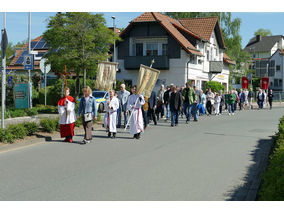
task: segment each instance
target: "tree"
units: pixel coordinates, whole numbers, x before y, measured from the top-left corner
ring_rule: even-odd
[[[9,41],[6,51],[6,64],[9,65],[10,64],[10,60],[9,57],[11,57],[14,53],[15,52],[13,44],[10,42]],[[2,52],[0,47],[0,55],[2,55]]]
[[[260,35],[261,36],[272,36],[272,34],[271,30],[267,29],[265,29],[261,28],[257,30],[254,34],[254,36]]]
[[[86,86],[86,80],[87,76],[94,76],[97,68],[98,61],[105,60],[109,57],[108,52],[111,44],[113,44],[114,36],[119,37],[106,27],[106,22],[102,14],[94,14],[83,12],[68,12],[66,13],[58,13],[54,16],[49,18],[47,29],[44,33],[43,36],[49,47],[49,52],[46,56],[53,69],[60,73],[63,72],[64,65],[67,65],[69,71],[71,68],[76,74],[78,80],[81,73],[83,73],[83,85]],[[78,95],[79,88],[76,88],[77,92]]]
[[[167,12],[166,14],[176,19],[187,18],[209,17],[216,16],[219,18],[219,22],[221,27],[224,40],[225,44],[227,48],[225,51],[230,58],[236,61],[236,69],[240,69],[241,65],[239,64],[242,62],[246,63],[250,59],[250,55],[246,52],[242,50],[242,48],[241,43],[242,39],[239,32],[240,32],[241,19],[237,18],[233,19],[230,12]]]

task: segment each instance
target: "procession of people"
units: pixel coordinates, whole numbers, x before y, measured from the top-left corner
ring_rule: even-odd
[[[122,118],[123,116],[123,128],[128,129],[134,139],[140,139],[147,126],[152,122],[157,126],[157,121],[164,119],[165,122],[169,121],[172,127],[178,126],[179,122],[179,118],[185,116],[187,125],[191,121],[198,122],[198,116],[205,115],[210,116],[214,114],[218,116],[223,114],[234,115],[238,108],[241,111],[246,109],[251,110],[253,106],[254,97],[259,110],[266,108],[268,103],[271,110],[274,96],[273,90],[266,91],[259,88],[256,97],[252,89],[234,89],[224,93],[222,91],[212,91],[211,87],[204,91],[199,89],[195,86],[191,86],[190,83],[186,83],[185,87],[181,86],[179,87],[172,84],[165,89],[164,85],[161,86],[158,92],[152,91],[151,96],[147,98],[137,93],[137,87],[132,85],[131,91],[127,91],[125,84],[120,84],[120,91],[110,90],[108,99],[105,104],[104,127],[109,138],[116,138],[117,128],[121,128]],[[92,142],[92,134],[93,120],[97,120],[97,105],[95,97],[93,97],[91,88],[87,86],[82,91],[84,95],[80,100],[79,108],[76,116],[75,108],[76,100],[70,96],[70,89],[67,87],[66,96],[60,99],[58,103],[58,111],[60,115],[59,121],[61,137],[64,138],[64,142],[72,142],[73,140],[75,123],[76,119],[82,119],[83,126],[85,132],[83,142],[84,144]]]

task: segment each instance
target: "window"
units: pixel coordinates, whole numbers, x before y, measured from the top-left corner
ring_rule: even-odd
[[[143,56],[143,43],[136,43],[136,56]]]
[[[217,48],[215,48],[216,58],[218,56],[218,52]]]
[[[209,52],[208,50],[206,54],[207,56],[207,61],[209,61]]]
[[[157,56],[158,54],[158,44],[156,43],[147,43],[146,46],[146,55],[149,56]]]
[[[166,44],[162,44],[162,55],[166,55],[164,56],[168,55],[168,45]]]
[[[280,71],[280,65],[277,65],[276,67],[276,71]]]
[[[282,87],[282,79],[279,79],[279,87]]]

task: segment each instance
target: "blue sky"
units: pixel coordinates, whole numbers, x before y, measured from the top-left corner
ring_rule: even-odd
[[[269,12],[269,13],[252,12],[250,13],[241,12],[239,13],[232,13],[233,18],[241,18],[242,21],[240,33],[242,37],[242,46],[244,47],[257,29],[262,28],[266,29],[270,29],[274,35],[284,35],[284,13]],[[16,13],[7,13],[7,29],[8,37],[9,41],[15,44],[19,41],[23,41],[27,38],[28,30],[28,13],[14,12]],[[31,27],[32,39],[42,34],[46,30],[47,20],[49,16],[55,15],[55,12],[33,12],[32,15],[32,29]],[[111,16],[116,16],[116,23],[118,28],[126,27],[131,20],[141,14],[140,12],[106,12],[108,13],[103,13],[106,20],[108,26],[112,26],[112,20]],[[1,12],[0,17],[0,27],[3,28],[3,15]]]

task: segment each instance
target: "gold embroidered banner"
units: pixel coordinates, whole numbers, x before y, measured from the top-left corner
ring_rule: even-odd
[[[96,78],[95,89],[98,90],[108,91],[112,89],[116,80],[116,72],[118,64],[119,63],[111,62],[99,62],[98,67],[97,75]]]
[[[160,71],[146,66],[144,65],[140,65],[140,68],[137,83],[137,93],[140,94],[144,93],[144,97],[149,98],[158,78]]]

